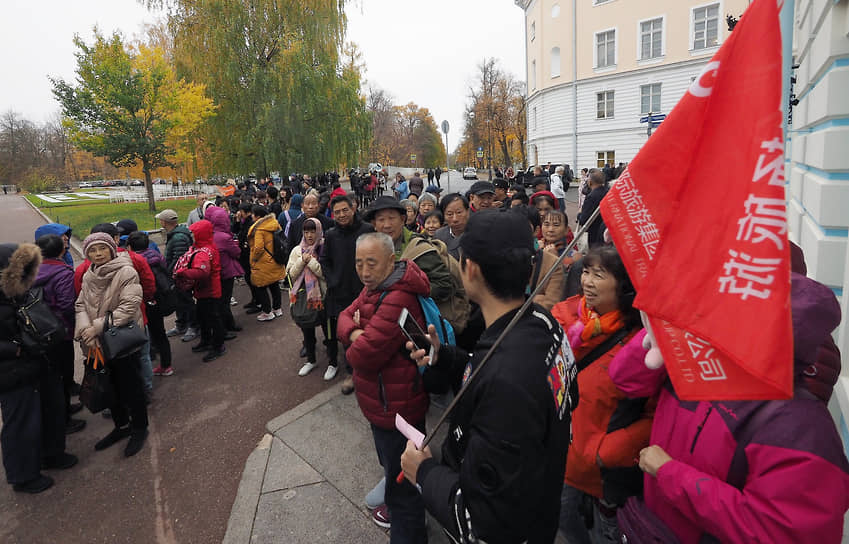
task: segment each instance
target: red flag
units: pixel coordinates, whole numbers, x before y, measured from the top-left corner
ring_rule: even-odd
[[[676,392],[685,400],[728,400],[789,398],[793,392],[792,329],[790,310],[790,266],[784,190],[784,152],[781,101],[782,56],[777,0],[756,0],[747,10],[738,25],[653,136],[646,143],[601,203],[602,214],[637,290],[635,305],[648,314]]]

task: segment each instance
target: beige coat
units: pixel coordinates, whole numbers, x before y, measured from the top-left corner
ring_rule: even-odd
[[[83,275],[81,291],[75,304],[76,318],[75,338],[79,338],[83,330],[93,325],[98,336],[103,332],[104,322],[107,312],[111,311],[114,325],[120,326],[134,321],[141,326],[143,322],[140,306],[142,299],[142,290],[137,273],[128,252],[120,252],[114,259],[100,266],[91,266]]]
[[[301,246],[297,245],[290,253],[286,271],[290,279],[290,285],[293,285],[303,271],[305,266],[301,250]],[[318,278],[320,290],[323,298],[327,292],[326,282],[318,258],[313,257],[307,265],[311,272]]]
[[[559,266],[546,285],[534,298],[534,302],[550,311],[552,307],[563,299],[563,293],[564,275],[562,266]],[[535,268],[540,267],[539,279],[540,281],[556,262],[558,257],[547,250],[540,252],[542,256],[541,261],[535,264]],[[532,279],[535,273],[535,270],[532,273]]]

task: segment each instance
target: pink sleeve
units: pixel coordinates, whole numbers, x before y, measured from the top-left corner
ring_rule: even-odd
[[[807,452],[771,446],[753,444],[746,449],[750,464],[750,474],[743,491],[679,461],[670,461],[662,466],[657,477],[660,498],[676,509],[696,526],[723,542],[736,543],[765,542],[787,542],[821,544],[840,542],[843,528],[843,515],[849,505],[849,475],[822,458]]]
[[[653,370],[646,367],[644,360],[647,351],[641,346],[646,333],[644,328],[632,338],[614,357],[609,367],[609,376],[617,387],[630,398],[650,397],[656,395],[668,375],[663,367]]]

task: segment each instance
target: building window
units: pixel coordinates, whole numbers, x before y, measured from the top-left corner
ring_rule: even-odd
[[[561,64],[560,47],[555,47],[551,49],[551,78],[555,78],[561,76]]]
[[[560,8],[559,4],[554,4],[551,9],[551,16],[554,20],[555,19],[560,16]]]
[[[596,68],[601,68],[615,66],[616,62],[615,55],[615,30],[611,30],[602,32],[596,34]]]
[[[614,91],[606,91],[597,93],[597,119],[603,119],[612,118],[614,115]]]
[[[719,27],[719,3],[693,9],[693,49],[698,50],[716,46],[718,45]]]
[[[657,18],[649,21],[644,21],[640,23],[640,59],[643,60],[658,58],[662,56],[662,42],[663,18]]]
[[[615,165],[615,151],[598,151],[597,154],[597,167],[602,168],[608,163]]]
[[[531,90],[535,90],[536,88],[536,61],[534,60],[531,64],[531,79],[530,86]]]
[[[654,113],[658,113],[662,111],[661,106],[661,84],[659,83],[654,84],[644,85],[640,87],[641,103],[641,114]]]
[[[532,129],[536,131],[537,125],[537,107],[533,107],[532,112]]]
[[[531,22],[529,34],[530,34],[530,40],[534,42],[536,31],[535,26],[535,22]]]

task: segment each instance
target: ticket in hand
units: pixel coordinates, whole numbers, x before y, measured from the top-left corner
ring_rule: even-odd
[[[406,421],[401,415],[396,413],[395,423],[396,427],[403,435],[414,443],[417,449],[421,449],[422,443],[425,437],[425,435]]]

